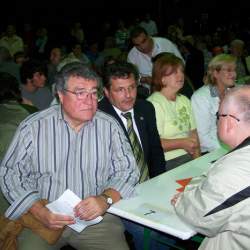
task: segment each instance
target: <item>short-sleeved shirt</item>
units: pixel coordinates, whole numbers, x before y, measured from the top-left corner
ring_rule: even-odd
[[[154,106],[156,114],[156,118],[157,126],[160,138],[165,139],[173,139],[184,138],[189,136],[190,131],[196,129],[196,126],[191,106],[190,100],[186,97],[184,95],[178,94],[175,101],[170,101],[163,95],[159,92],[154,92],[148,99]],[[170,160],[182,155],[187,154],[187,152],[183,149],[177,149],[165,152],[165,160]]]

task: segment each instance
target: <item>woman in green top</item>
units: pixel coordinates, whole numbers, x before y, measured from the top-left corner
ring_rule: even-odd
[[[190,101],[186,96],[179,94],[180,89],[183,87],[184,81],[184,65],[181,59],[170,53],[163,53],[162,55],[158,56],[154,63],[152,75],[153,88],[154,93],[147,99],[155,106],[157,126],[161,140],[161,143],[164,151],[166,163],[166,169],[169,170],[197,157],[200,155],[199,146],[199,142]]]

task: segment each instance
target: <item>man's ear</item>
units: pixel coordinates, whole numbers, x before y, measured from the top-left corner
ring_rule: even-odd
[[[105,96],[108,98],[109,98],[109,90],[105,87],[103,88]]]
[[[61,104],[62,102],[63,104],[63,93],[61,91],[57,91],[58,96]]]

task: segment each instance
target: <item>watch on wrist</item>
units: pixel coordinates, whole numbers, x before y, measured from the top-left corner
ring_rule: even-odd
[[[112,197],[104,193],[101,194],[101,195],[105,200],[109,208],[113,203],[113,201]]]

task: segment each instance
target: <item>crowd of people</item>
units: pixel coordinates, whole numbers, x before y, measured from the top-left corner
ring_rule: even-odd
[[[100,39],[88,40],[79,21],[74,23],[67,38],[59,44],[50,43],[47,29],[42,27],[37,30],[35,40],[28,26],[24,37],[16,35],[16,26],[9,24],[0,39],[0,125],[0,226],[0,249],[7,249],[8,244],[18,244],[18,249],[59,249],[68,245],[76,249],[143,249],[143,225],[106,213],[109,207],[120,200],[136,196],[135,186],[221,147],[226,147],[229,153],[214,163],[207,173],[192,180],[183,193],[175,195],[171,201],[178,216],[206,237],[199,249],[247,249],[250,242],[250,235],[247,225],[250,215],[247,210],[249,194],[248,174],[249,152],[250,73],[250,60],[247,53],[248,45],[237,33],[230,34],[230,39],[221,41],[218,37],[223,37],[217,30],[212,36],[195,34],[187,35],[181,26],[177,24],[168,26],[167,36],[158,37],[159,31],[156,23],[147,12],[144,20],[138,20],[128,28],[121,18],[117,23],[117,29],[112,32],[106,22]],[[55,200],[68,188],[82,199],[74,209],[74,216],[52,213],[44,204]],[[30,226],[21,224],[25,228],[14,238],[9,229],[27,215],[38,223],[42,232],[45,228],[50,233],[58,232],[57,241],[50,244]],[[79,233],[67,226],[75,223],[76,218],[87,220],[95,219],[101,215],[103,220]],[[168,249],[151,238],[150,249]],[[173,243],[178,240],[160,234],[156,230],[152,232]]]

